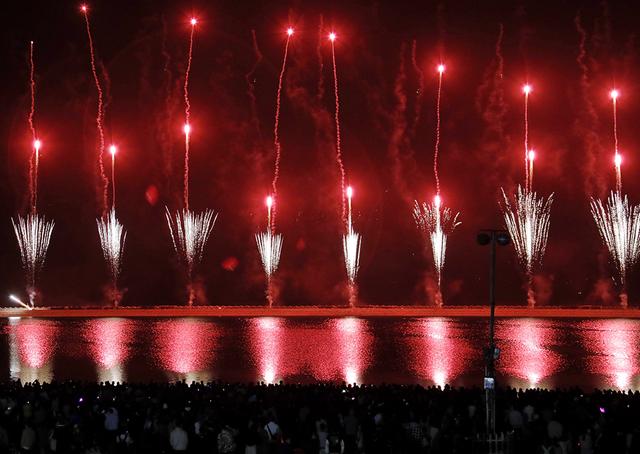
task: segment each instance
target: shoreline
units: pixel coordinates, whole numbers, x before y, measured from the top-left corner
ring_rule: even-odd
[[[18,317],[41,318],[97,318],[110,317],[139,318],[194,317],[215,318],[238,317],[331,318],[347,317],[374,318],[450,317],[455,318],[489,318],[489,306],[452,306],[448,307],[420,306],[359,306],[355,307],[323,306],[278,306],[270,308],[263,306],[176,306],[130,307],[125,306],[116,308],[100,307],[83,307],[75,308],[53,307],[28,310],[21,308],[0,308],[0,318]],[[596,319],[613,318],[640,319],[640,308],[602,307],[547,307],[531,308],[523,306],[496,306],[495,317],[500,318],[592,318]]]

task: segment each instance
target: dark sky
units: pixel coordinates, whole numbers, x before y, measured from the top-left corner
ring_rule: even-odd
[[[511,192],[523,177],[522,83],[528,80],[534,85],[530,106],[531,142],[537,153],[534,188],[543,194],[555,193],[547,253],[536,280],[540,303],[563,305],[609,302],[612,269],[589,212],[589,197],[604,195],[613,185],[610,87],[620,88],[619,119],[624,191],[637,201],[639,165],[635,118],[640,114],[636,11],[631,2],[372,2],[260,1],[181,2],[92,1],[90,15],[103,84],[107,87],[106,135],[120,146],[117,164],[118,214],[129,232],[121,282],[128,290],[123,304],[163,304],[184,302],[184,283],[172,251],[163,207],[180,208],[182,187],[183,109],[181,94],[191,14],[198,16],[191,81],[192,126],[191,208],[213,208],[221,212],[200,270],[209,304],[262,304],[264,280],[253,235],[266,225],[264,202],[273,174],[272,133],[275,95],[287,24],[295,25],[283,91],[281,124],[282,160],[279,188],[278,229],[286,237],[278,277],[282,304],[342,304],[344,300],[338,169],[335,158],[330,47],[324,36],[333,28],[338,34],[336,49],[340,88],[344,161],[349,182],[355,187],[355,226],[363,235],[360,278],[360,301],[371,304],[421,304],[430,300],[431,260],[412,218],[412,200],[430,198],[434,195],[433,154],[438,61],[447,63],[442,102],[441,182],[445,204],[460,213],[461,224],[450,237],[443,283],[445,304],[477,304],[485,302],[488,250],[474,243],[478,229],[503,226],[499,208],[500,186]],[[76,2],[45,2],[5,5],[1,30],[0,201],[0,292],[20,291],[23,279],[10,217],[27,209],[27,165],[31,141],[28,129],[28,40],[36,41],[37,108],[35,122],[44,143],[40,169],[40,211],[56,221],[48,261],[40,279],[45,304],[85,304],[99,301],[108,278],[99,247],[95,218],[100,212],[96,168],[96,91],[91,78],[83,18]],[[512,248],[499,250],[499,303],[523,304],[523,277]],[[255,118],[246,76],[255,64],[252,29],[263,57],[251,77],[255,99]],[[410,53],[416,40],[416,65],[425,72],[422,98]],[[630,287],[631,305],[639,294],[633,271]],[[156,188],[157,201],[147,196]],[[417,106],[423,113],[415,124]]]

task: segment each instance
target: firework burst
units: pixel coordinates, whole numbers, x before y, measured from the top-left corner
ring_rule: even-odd
[[[267,210],[267,229],[255,235],[257,245],[265,273],[267,277],[268,287],[271,283],[271,278],[277,269],[279,265],[280,258],[283,241],[282,235],[274,233],[272,221],[272,212],[274,201],[272,196],[268,196],[266,200]],[[270,296],[271,292],[269,287],[267,294]],[[271,305],[271,297],[270,302]]]
[[[440,197],[436,196],[434,202],[430,204],[424,202],[421,204],[415,201],[413,215],[416,223],[419,229],[430,243],[437,277],[438,287],[440,287],[442,275],[442,271],[445,263],[447,241],[448,235],[461,223],[458,221],[459,213],[454,213],[448,208],[442,206]],[[441,304],[441,298],[437,296],[438,304]]]
[[[640,205],[630,205],[627,196],[612,190],[605,204],[599,200],[591,199],[591,211],[602,239],[609,251],[616,267],[620,283],[625,287],[627,279],[627,273],[637,261],[640,254]]]
[[[97,226],[102,250],[104,258],[107,264],[111,280],[112,290],[116,293],[118,279],[121,271],[123,254],[126,237],[126,231],[123,226],[116,217],[115,207],[112,207],[106,218],[97,219]],[[119,303],[117,298],[113,302],[115,306]]]
[[[20,250],[22,264],[26,277],[27,292],[29,297],[29,305],[34,308],[37,291],[36,286],[38,275],[44,265],[49,244],[54,225],[54,221],[49,221],[43,216],[36,214],[29,214],[24,217],[18,215],[16,220],[12,219],[13,226]]]
[[[177,255],[185,267],[190,284],[189,305],[193,304],[195,296],[191,288],[191,283],[193,282],[195,269],[202,259],[205,247],[215,224],[218,215],[212,210],[206,210],[200,213],[196,213],[190,210],[185,209],[181,211],[177,211],[173,214],[166,208],[166,218],[169,227],[173,245]]]
[[[553,194],[546,199],[538,196],[535,192],[530,192],[519,186],[513,204],[510,202],[509,198],[503,190],[505,223],[511,237],[518,257],[528,276],[532,277],[535,266],[541,263],[545,252],[550,224],[550,212],[553,199]]]
[[[354,290],[355,282],[359,269],[359,265],[361,241],[361,235],[356,232],[353,228],[352,215],[352,205],[351,201],[353,196],[353,189],[349,186],[346,190],[348,205],[347,230],[343,237],[343,250],[347,275],[352,293]]]

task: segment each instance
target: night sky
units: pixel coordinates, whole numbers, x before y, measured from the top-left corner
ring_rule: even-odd
[[[265,196],[270,192],[274,157],[272,137],[277,81],[288,24],[295,27],[283,89],[281,126],[282,162],[279,184],[278,229],[285,239],[277,280],[281,304],[346,304],[340,216],[340,186],[334,146],[334,104],[329,31],[335,30],[341,103],[342,147],[347,178],[354,188],[354,224],[363,237],[359,283],[361,304],[424,304],[432,301],[433,277],[431,258],[412,219],[413,199],[431,200],[436,190],[432,169],[438,62],[447,64],[443,88],[440,174],[444,204],[461,213],[462,225],[450,236],[443,283],[445,305],[481,304],[486,302],[488,250],[475,244],[478,229],[503,226],[499,204],[501,186],[511,193],[523,179],[523,82],[531,82],[530,137],[537,154],[534,187],[541,194],[555,193],[547,253],[535,281],[540,305],[614,304],[616,289],[610,277],[614,273],[589,211],[589,197],[603,197],[614,185],[611,102],[607,94],[614,85],[621,91],[618,111],[624,192],[635,202],[640,194],[637,125],[640,95],[636,10],[631,2],[432,2],[248,1],[188,2],[116,0],[90,2],[90,16],[103,85],[107,88],[106,136],[120,147],[117,159],[118,215],[128,230],[121,286],[127,289],[124,305],[181,304],[185,301],[184,280],[172,249],[163,207],[181,208],[184,119],[182,93],[191,15],[198,16],[191,80],[191,208],[212,208],[221,212],[199,273],[209,304],[264,304],[264,277],[253,235],[266,226]],[[43,143],[40,170],[39,211],[56,221],[47,262],[40,281],[44,304],[96,304],[108,280],[94,220],[100,214],[95,116],[96,90],[91,77],[84,20],[75,1],[39,1],[5,5],[0,36],[0,144],[0,292],[22,292],[23,276],[10,218],[28,209],[27,170],[31,139],[28,127],[28,44],[35,40],[37,95],[36,125]],[[499,249],[499,304],[525,304],[524,278],[512,247]],[[640,296],[636,270],[631,272],[630,305]],[[418,74],[411,59],[415,39],[417,67],[424,71],[424,89],[420,97]],[[253,29],[261,57],[258,61],[252,38]]]

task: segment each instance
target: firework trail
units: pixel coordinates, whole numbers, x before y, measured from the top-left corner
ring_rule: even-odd
[[[82,5],[81,10],[84,16],[89,46],[91,71],[98,94],[98,101],[96,121],[99,137],[98,162],[102,186],[102,217],[106,217],[107,209],[107,202],[108,180],[105,172],[103,158],[105,147],[105,138],[103,122],[104,118],[103,91],[100,82],[96,66],[94,44],[88,14],[88,9],[86,5]]]
[[[279,137],[279,128],[281,104],[281,99],[282,85],[285,73],[290,39],[294,33],[294,29],[290,27],[287,30],[287,36],[282,64],[278,82],[276,101],[276,109],[274,119],[274,145],[276,154],[275,158],[274,175],[272,182],[273,198],[276,202],[273,206],[273,211],[270,217],[270,221],[269,228],[273,231],[275,230],[276,220],[277,192],[277,184],[279,176],[281,155],[281,145]]]
[[[553,193],[546,199],[533,191],[533,165],[535,158],[535,152],[529,148],[528,99],[532,89],[531,85],[525,84],[522,89],[525,96],[524,107],[524,138],[525,160],[525,187],[518,186],[513,204],[502,188],[504,202],[502,206],[505,223],[512,240],[519,260],[524,268],[527,279],[527,300],[530,307],[535,306],[535,295],[533,289],[533,273],[536,266],[541,264],[546,248],[550,223],[550,213],[553,200]]]
[[[13,228],[18,242],[22,263],[26,276],[27,291],[29,299],[30,306],[34,308],[37,291],[36,289],[37,277],[45,262],[46,255],[54,225],[54,221],[47,221],[45,217],[37,214],[29,214],[24,217],[18,215],[16,220],[12,219]]]
[[[192,305],[195,297],[191,284],[195,277],[194,272],[197,265],[201,262],[206,244],[215,224],[218,215],[211,210],[206,210],[201,213],[195,213],[186,209],[177,212],[172,215],[166,208],[166,217],[170,232],[174,248],[179,258],[185,267],[190,284],[189,289],[189,305]]]
[[[35,110],[35,83],[34,48],[34,42],[30,41],[29,61],[30,87],[30,109],[28,118],[28,122],[32,137],[33,153],[29,160],[29,178],[30,200],[31,213],[35,214],[37,210],[37,187],[39,156],[39,151],[41,144],[40,140],[38,140],[34,122]]]
[[[342,221],[345,226],[347,221],[346,216],[345,191],[345,171],[342,159],[340,123],[339,116],[340,112],[339,107],[340,107],[339,96],[337,72],[335,53],[335,40],[337,36],[335,32],[331,32],[329,35],[329,39],[331,43],[332,61],[334,85],[335,111],[334,118],[335,118],[336,140],[336,157],[340,171],[342,216]]]
[[[436,185],[436,195],[432,204],[414,202],[414,219],[418,227],[430,241],[438,284],[437,294],[435,296],[436,303],[440,306],[443,304],[441,292],[441,284],[442,272],[445,262],[447,239],[448,235],[461,223],[457,221],[459,213],[453,214],[450,209],[442,206],[442,200],[440,194],[440,183],[438,171],[438,161],[440,141],[440,129],[441,117],[440,112],[443,74],[446,68],[443,64],[439,64],[437,70],[439,75],[436,108],[436,132],[433,168]]]
[[[275,234],[271,227],[271,219],[274,200],[270,195],[266,200],[267,210],[268,210],[267,227],[265,231],[255,235],[257,245],[265,273],[267,277],[267,297],[271,308],[273,302],[273,298],[271,284],[271,278],[277,269],[279,264],[283,240],[282,234]]]
[[[346,194],[348,202],[347,230],[343,237],[343,250],[347,274],[349,281],[349,299],[351,307],[355,305],[356,293],[356,287],[355,282],[359,269],[359,265],[361,242],[361,235],[354,231],[352,221],[352,204],[353,190],[350,185],[346,190]]]
[[[622,307],[627,307],[627,277],[628,273],[637,261],[640,253],[640,205],[629,205],[627,196],[621,193],[621,166],[622,158],[618,148],[617,115],[616,108],[619,91],[615,89],[610,92],[613,106],[614,161],[616,176],[616,191],[612,191],[605,204],[599,200],[591,199],[591,211],[602,239],[609,251],[615,264],[622,289],[620,299]]]
[[[190,22],[191,26],[188,53],[187,67],[185,73],[185,77],[183,89],[184,93],[185,113],[185,122],[183,130],[185,135],[185,149],[184,172],[184,207],[187,212],[189,209],[189,157],[190,135],[191,130],[190,121],[190,115],[189,84],[189,79],[192,61],[194,36],[195,27],[198,19],[192,18]]]

